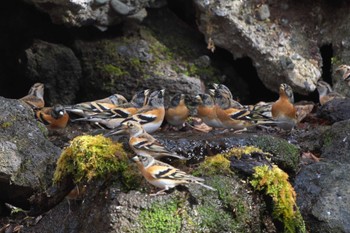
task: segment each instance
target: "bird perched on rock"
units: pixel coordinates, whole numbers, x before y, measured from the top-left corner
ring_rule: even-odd
[[[129,102],[121,105],[117,107],[111,108],[98,113],[97,112],[88,116],[82,118],[74,119],[73,122],[80,121],[87,121],[96,123],[99,126],[109,129],[113,129],[120,126],[121,122],[130,116],[136,113],[139,109],[143,107],[146,102],[148,101],[149,91],[148,89],[137,92]]]
[[[319,101],[321,105],[323,105],[329,101],[330,101],[336,98],[338,99],[342,99],[346,98],[342,95],[338,93],[333,91],[331,87],[327,82],[323,81],[318,81],[317,85],[317,89],[319,94]]]
[[[288,130],[292,129],[296,124],[297,122],[296,113],[296,109],[293,103],[294,101],[294,97],[292,89],[289,85],[283,83],[283,84],[280,85],[279,90],[279,99],[275,102],[273,104],[271,110],[272,116],[277,126],[283,129]]]
[[[124,119],[121,124],[127,121],[134,121],[139,122],[147,133],[152,133],[156,131],[161,125],[164,119],[165,114],[164,101],[164,94],[165,90],[164,89],[156,91],[151,93],[145,106],[138,110],[135,114]],[[119,127],[111,130],[104,136],[109,136],[121,133],[125,131]]]
[[[186,173],[168,164],[159,161],[152,157],[148,156],[141,156],[139,155],[132,158],[137,165],[144,178],[150,183],[155,186],[162,189],[153,195],[165,194],[165,191],[175,187],[175,186],[183,184],[192,184],[190,183],[198,184],[208,189],[216,191],[216,189],[202,183],[204,179],[193,176]]]
[[[44,84],[40,83],[35,83],[30,89],[27,95],[21,98],[20,99],[30,106],[30,107],[34,109],[38,109],[43,108],[45,104],[44,99]]]
[[[233,99],[233,96],[229,88],[223,84],[213,84],[211,85],[215,88],[209,90],[209,93],[214,99],[214,102],[222,108],[224,109],[231,108],[236,108],[240,109],[245,107],[237,101]],[[219,101],[215,99],[216,98],[215,95],[217,95],[220,94],[221,98],[226,102]]]
[[[36,111],[35,114],[38,120],[42,122],[50,128],[53,129],[61,128],[65,128],[69,120],[69,116],[62,105],[58,104],[52,107],[45,107]]]
[[[222,128],[223,126],[221,122],[218,118],[214,101],[212,97],[208,94],[199,94],[195,97],[197,101],[197,116],[202,119],[205,124],[211,127],[216,128]]]
[[[73,113],[79,116],[86,117],[93,116],[99,113],[101,113],[113,108],[115,108],[123,104],[127,103],[127,101],[125,97],[119,94],[114,94],[110,96],[109,97],[97,100],[86,102],[80,103],[70,106],[66,106],[66,110],[71,113]]]
[[[176,127],[183,126],[184,122],[185,122],[189,115],[189,110],[185,103],[185,95],[183,94],[177,94],[172,97],[172,98],[170,102],[170,106],[166,109],[165,114],[165,118],[167,122],[171,125]]]
[[[128,132],[130,136],[129,141],[129,145],[134,152],[138,155],[145,156],[151,156],[157,159],[168,156],[173,157],[180,159],[186,159],[185,157],[181,156],[176,153],[171,151],[166,148],[156,139],[151,135],[146,132],[138,122],[132,121],[127,121],[122,124],[121,128],[127,132]]]
[[[342,79],[350,84],[350,66],[348,65],[343,64],[343,65],[338,66],[335,71],[336,73],[340,73],[342,77]]]

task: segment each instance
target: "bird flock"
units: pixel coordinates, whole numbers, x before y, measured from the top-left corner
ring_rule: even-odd
[[[162,194],[167,190],[181,184],[195,183],[212,190],[216,189],[204,184],[203,179],[188,174],[158,159],[164,157],[172,157],[177,159],[186,160],[186,158],[168,149],[150,134],[160,128],[164,120],[169,124],[178,128],[183,126],[191,115],[186,103],[184,94],[176,94],[171,98],[169,107],[165,108],[164,103],[164,89],[151,92],[149,89],[136,92],[130,101],[120,94],[115,94],[102,99],[65,106],[58,104],[51,107],[45,107],[44,96],[44,83],[35,83],[31,88],[28,94],[20,99],[31,107],[34,111],[37,119],[47,125],[49,129],[65,128],[69,121],[73,123],[81,121],[91,122],[100,127],[107,129],[105,136],[110,136],[123,133],[129,134],[129,145],[136,155],[132,159],[137,165],[144,178],[151,184],[161,189],[157,194]],[[292,89],[289,85],[282,83],[279,88],[279,98],[274,102],[260,102],[254,105],[243,105],[234,99],[230,89],[222,84],[213,84],[207,93],[202,93],[195,96],[196,105],[195,110],[195,116],[200,118],[206,125],[215,128],[241,130],[254,126],[275,126],[287,130],[293,129],[297,123],[297,111],[294,105],[294,97]],[[327,82],[321,80],[316,84],[319,95],[319,101],[321,105],[335,98],[346,98],[333,90]],[[342,80],[350,82],[350,66],[342,65],[335,71],[342,74]]]

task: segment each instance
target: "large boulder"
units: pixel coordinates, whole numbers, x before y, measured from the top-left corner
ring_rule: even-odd
[[[61,44],[55,44],[39,40],[36,40],[29,48],[25,50],[21,59],[21,66],[22,66],[26,76],[33,82],[41,82],[45,84],[45,98],[47,106],[51,106],[54,104],[66,104],[74,102],[76,94],[79,89],[79,80],[82,74],[80,62],[71,49]]]
[[[68,26],[74,26],[78,27],[92,25],[102,30],[106,30],[108,26],[116,24],[128,19],[142,21],[147,15],[146,7],[158,7],[167,3],[163,0],[158,0],[156,1],[144,0],[129,1],[119,0],[58,0],[60,1],[53,0],[26,0],[26,2],[33,4],[40,10],[50,15],[52,21],[57,24],[64,24]]]
[[[307,224],[310,228],[311,232],[350,232],[350,202],[349,198],[350,192],[350,180],[348,175],[348,171],[350,167],[349,153],[350,149],[350,145],[348,141],[348,133],[350,129],[350,121],[343,121],[334,124],[330,129],[325,131],[321,137],[322,144],[320,162],[301,167],[301,172],[297,175],[295,182],[295,189],[298,194],[297,198],[298,204]]]
[[[25,103],[17,100],[6,99],[0,96],[0,191],[0,202],[6,202],[28,208],[29,202],[28,198],[35,192],[42,192],[48,188],[51,184],[51,180],[53,173],[53,169],[60,153],[60,149],[49,142],[46,136],[48,131],[44,125],[35,120],[33,111]]]

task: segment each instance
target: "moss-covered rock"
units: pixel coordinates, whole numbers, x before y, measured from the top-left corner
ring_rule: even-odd
[[[261,136],[251,139],[251,144],[257,147],[262,149],[263,151],[268,152],[272,154],[271,160],[281,168],[287,171],[292,173],[296,173],[299,164],[300,156],[300,150],[297,146],[290,143],[286,140],[281,138],[276,137],[267,135],[259,135]]]
[[[282,222],[284,226],[284,232],[289,233],[306,232],[305,225],[299,209],[296,204],[296,194],[291,184],[289,183],[287,174],[275,165],[271,168],[267,166],[259,166],[255,168],[255,172],[251,181],[252,186],[257,190],[261,191],[262,190],[269,196],[273,199],[273,216],[278,220]]]
[[[125,185],[128,188],[135,187],[138,183],[133,179],[138,176],[136,172],[131,172],[135,169],[130,169],[132,164],[128,162],[128,157],[121,143],[114,143],[108,138],[106,138],[101,135],[93,136],[87,135],[79,136],[73,139],[68,147],[64,149],[60,157],[57,162],[57,167],[53,179],[54,183],[58,182],[66,176],[72,176],[75,183],[88,182],[95,178],[100,178],[105,179],[111,175],[119,175],[120,179]]]

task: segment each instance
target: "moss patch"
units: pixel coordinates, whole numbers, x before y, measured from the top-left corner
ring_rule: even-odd
[[[53,181],[56,183],[60,181],[64,177],[70,175],[73,177],[75,183],[79,183],[85,181],[89,181],[95,178],[105,178],[111,174],[122,174],[129,170],[129,164],[127,155],[123,149],[122,144],[118,143],[113,143],[111,140],[100,135],[95,136],[83,135],[75,138],[70,142],[70,146],[64,149],[60,157],[57,162],[57,166],[54,175]],[[134,180],[129,176],[126,181],[127,185]]]
[[[200,175],[216,175],[221,174],[225,175],[232,174],[232,172],[230,169],[230,162],[225,155],[221,154],[217,154],[217,155],[205,158],[204,162],[201,163],[198,168],[197,168],[193,171],[193,175],[197,176]]]
[[[252,144],[260,148],[264,151],[273,154],[272,161],[280,167],[285,170],[296,172],[299,164],[300,155],[300,151],[298,147],[294,145],[283,139],[278,138],[270,136],[265,135],[257,138]]]
[[[142,211],[139,217],[139,221],[141,225],[142,232],[148,232],[161,233],[165,232],[170,233],[176,233],[181,232],[181,216],[178,212],[178,201],[172,200],[162,204],[155,203],[148,209]]]
[[[296,203],[296,194],[292,186],[288,181],[288,175],[275,165],[271,170],[268,166],[259,166],[255,168],[255,172],[251,181],[252,186],[257,190],[261,191],[262,189],[267,195],[271,196],[274,204],[273,211],[273,216],[284,224],[284,232],[306,232],[305,225]]]

